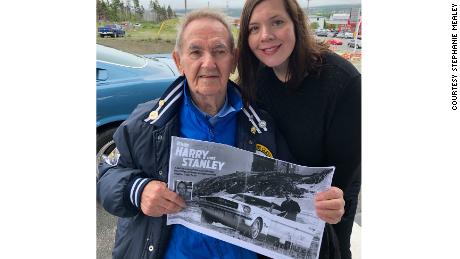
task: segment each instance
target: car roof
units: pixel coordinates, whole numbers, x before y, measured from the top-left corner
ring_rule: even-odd
[[[102,45],[96,44],[96,57],[97,61],[113,64],[129,67],[137,68],[141,68],[147,66],[147,59],[141,56],[139,56]]]

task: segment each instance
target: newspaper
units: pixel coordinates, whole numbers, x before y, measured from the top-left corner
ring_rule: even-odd
[[[187,207],[179,213],[168,215],[167,224],[180,224],[199,232],[273,258],[318,258],[325,223],[316,216],[314,205],[314,197],[317,192],[323,191],[330,187],[335,167],[312,167],[300,166],[222,144],[176,137],[172,137],[170,157],[168,187],[183,197],[186,202]]]

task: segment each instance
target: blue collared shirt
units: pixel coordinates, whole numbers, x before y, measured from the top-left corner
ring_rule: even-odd
[[[237,118],[237,114],[243,107],[241,96],[232,85],[227,85],[227,94],[225,102],[223,106],[216,115],[210,116],[199,109],[190,97],[190,92],[185,81],[184,88],[184,100],[179,114],[180,136],[193,139],[211,141],[235,146],[236,140]],[[192,230],[181,225],[173,225],[169,243],[164,258],[169,259],[202,258],[232,258],[257,259],[256,253],[200,233]]]
[[[190,97],[190,100],[191,102],[195,107],[208,121],[212,126],[215,126],[219,120],[220,120],[226,116],[227,115],[236,110],[233,106],[229,105],[227,96],[226,95],[225,100],[223,107],[219,110],[219,112],[213,116],[210,115],[201,110]]]
[[[243,106],[241,95],[239,93],[233,86],[228,85],[227,90],[226,100],[223,106],[216,115],[212,116],[209,115],[199,109],[192,99],[186,81],[184,84],[184,96],[183,103],[180,109],[179,128],[181,138],[182,137],[226,144],[233,146],[235,146],[236,142],[237,113],[242,110]]]

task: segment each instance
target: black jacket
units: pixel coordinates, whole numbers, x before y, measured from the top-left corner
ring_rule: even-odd
[[[307,75],[295,91],[289,90],[284,83],[279,80],[271,68],[265,67],[259,71],[257,86],[257,105],[269,112],[277,124],[278,128],[285,138],[291,152],[298,164],[315,167],[330,166],[336,167],[331,185],[338,187],[344,191],[345,205],[345,212],[340,223],[333,226],[339,238],[343,259],[351,259],[350,246],[350,237],[354,219],[360,186],[361,171],[360,167],[361,161],[361,74],[351,63],[334,53],[327,53],[322,56],[322,62],[318,70]],[[327,250],[323,240],[322,250]]]
[[[171,136],[178,136],[179,130],[178,109],[182,103],[182,83],[184,78],[180,76],[166,91],[160,99],[140,104],[130,116],[117,130],[114,135],[114,140],[120,153],[120,157],[116,166],[111,166],[104,163],[101,167],[101,176],[97,184],[97,201],[110,213],[119,217],[113,253],[113,258],[161,258],[165,250],[169,237],[170,227],[166,225],[166,216],[158,217],[145,216],[140,209],[132,203],[130,199],[133,195],[131,188],[139,178],[167,182]],[[286,144],[277,132],[272,119],[265,112],[248,107],[237,114],[237,147],[254,152],[256,151],[256,144],[262,144],[278,159],[291,160]],[[266,132],[260,125],[261,120],[266,122]],[[147,181],[139,189],[139,197]]]

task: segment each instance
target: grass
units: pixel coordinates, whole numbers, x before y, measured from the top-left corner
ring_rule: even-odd
[[[97,43],[132,53],[141,54],[164,53],[169,53],[174,49],[177,27],[178,22],[179,24],[179,19],[175,18],[175,19],[166,20],[165,22],[161,23],[141,22],[140,28],[127,28],[126,30],[125,37],[121,38],[101,38],[97,36]]]
[[[178,18],[167,20],[161,23],[141,22],[141,28],[130,28],[126,29],[125,37],[121,38],[101,38],[96,35],[97,43],[132,53],[141,54],[164,53],[171,53],[175,44],[178,24],[180,22]],[[232,33],[236,39],[238,35],[238,28],[232,25]],[[103,26],[103,23],[99,23],[98,26]],[[111,24],[109,21],[107,24]]]
[[[175,19],[166,20],[165,22],[156,24],[146,22],[141,24],[143,25],[138,29],[129,30],[127,33],[131,39],[136,40],[142,40],[157,39],[173,41],[175,42],[176,34],[177,29],[176,28],[179,21],[176,17]]]
[[[133,40],[147,40],[160,39],[172,41],[175,41],[177,28],[179,21],[178,17],[174,19],[170,19],[165,21],[161,23],[141,22],[141,28],[129,28],[125,30],[125,37],[129,38]],[[103,26],[106,24],[113,24],[110,22],[105,23],[99,23],[98,26]]]

